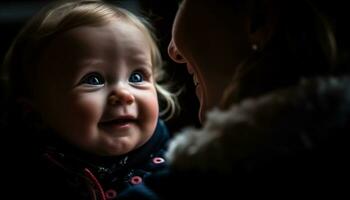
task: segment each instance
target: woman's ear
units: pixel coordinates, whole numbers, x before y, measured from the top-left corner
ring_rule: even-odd
[[[253,51],[254,50],[258,50],[264,48],[264,47],[271,37],[276,25],[276,20],[277,18],[275,10],[273,6],[271,5],[270,0],[259,0],[257,1],[252,1],[250,5],[251,9],[250,10],[250,16],[249,21],[250,25],[249,27],[250,39]]]

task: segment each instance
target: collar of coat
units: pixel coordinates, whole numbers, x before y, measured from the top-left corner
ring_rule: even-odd
[[[167,142],[169,138],[168,130],[163,121],[159,119],[153,135],[144,145],[124,155],[118,156],[109,156],[103,157],[90,154],[80,150],[53,136],[47,139],[48,145],[44,147],[43,154],[44,158],[57,166],[73,173],[81,173],[85,167],[97,174],[100,178],[109,177],[113,173],[117,173],[124,170],[133,168],[146,163],[153,154],[161,150],[166,148]]]
[[[166,155],[172,166],[181,170],[197,170],[223,172],[231,172],[235,165],[254,165],[260,161],[272,160],[276,158],[298,157],[319,153],[323,157],[322,152],[332,152],[337,155],[344,150],[350,140],[346,139],[350,129],[350,77],[328,77],[302,80],[298,86],[273,92],[258,98],[246,99],[238,105],[234,105],[225,111],[215,109],[208,113],[206,122],[201,129],[188,128],[179,133],[171,142]]]

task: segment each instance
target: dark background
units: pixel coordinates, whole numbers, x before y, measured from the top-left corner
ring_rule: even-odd
[[[182,109],[176,116],[167,122],[169,129],[173,132],[179,131],[184,127],[190,125],[199,126],[197,114],[198,108],[198,101],[194,94],[194,88],[191,77],[187,74],[185,66],[172,62],[167,54],[167,47],[171,37],[171,27],[178,5],[179,0],[121,0],[117,1],[113,0],[106,1],[114,4],[114,3],[130,10],[137,14],[140,14],[147,17],[155,27],[159,42],[160,48],[170,79],[177,87],[173,89],[185,88],[179,97],[179,101]],[[25,22],[43,6],[50,2],[50,0],[2,0],[0,4],[0,58],[1,62],[11,42]],[[344,73],[349,71],[348,63],[349,53],[349,41],[350,31],[347,32],[349,16],[346,4],[344,0],[335,0],[329,1],[325,0],[321,2],[317,0],[313,0],[319,7],[331,20],[332,25],[338,38],[339,58],[340,68],[339,73]],[[297,15],[297,10],[295,14]]]
[[[169,128],[172,133],[179,131],[184,127],[189,125],[198,126],[197,112],[199,103],[195,96],[192,78],[188,73],[184,65],[173,63],[167,54],[167,47],[171,37],[171,27],[178,5],[178,0],[120,0],[118,1],[108,0],[106,1],[126,8],[138,15],[141,15],[149,19],[155,28],[158,39],[161,52],[166,65],[166,71],[168,72],[170,81],[174,85],[173,90],[176,91],[182,88],[184,88],[179,97],[179,102],[181,106],[181,111],[171,119],[166,122]],[[1,63],[12,41],[21,28],[27,21],[32,16],[44,6],[53,0],[21,0],[23,1],[12,0],[2,1],[0,3],[0,57]]]

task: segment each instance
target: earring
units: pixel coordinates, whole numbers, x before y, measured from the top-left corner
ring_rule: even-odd
[[[258,51],[259,48],[258,45],[259,44],[253,43],[251,47],[253,51]]]

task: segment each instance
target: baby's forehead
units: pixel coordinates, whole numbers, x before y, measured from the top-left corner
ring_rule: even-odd
[[[56,37],[52,39],[43,52],[43,57],[49,57],[48,59],[54,58],[60,60],[71,60],[91,58],[106,59],[106,58],[110,59],[114,57],[117,59],[127,57],[128,59],[151,60],[151,46],[144,34],[134,26],[127,23],[116,22],[101,26],[79,26],[56,35]]]
[[[147,33],[142,29],[138,26],[131,22],[117,19],[116,19],[100,24],[89,24],[77,26],[63,31],[60,31],[54,35],[50,41],[52,43],[59,40],[64,41],[70,42],[72,44],[79,43],[77,42],[84,43],[88,43],[97,39],[108,38],[126,39],[131,38],[137,42],[141,42],[146,39]]]

